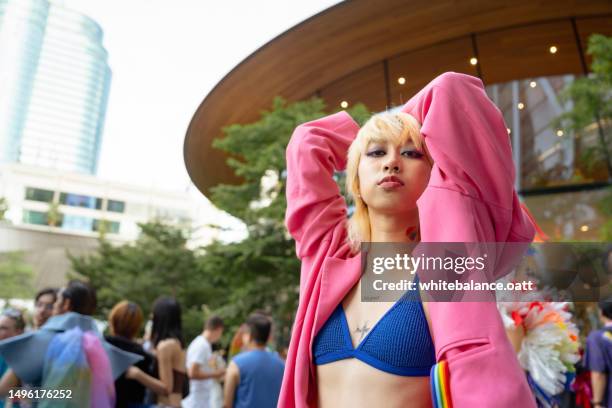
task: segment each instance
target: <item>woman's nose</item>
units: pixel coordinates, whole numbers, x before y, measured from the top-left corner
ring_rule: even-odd
[[[400,171],[400,163],[399,158],[395,156],[397,155],[392,155],[384,165],[384,171],[390,171],[390,170],[397,173]]]

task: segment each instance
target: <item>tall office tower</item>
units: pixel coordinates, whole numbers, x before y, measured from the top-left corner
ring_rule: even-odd
[[[87,17],[46,0],[0,0],[0,163],[15,162],[86,174],[95,174],[97,167],[111,75],[107,60],[107,53],[102,44],[102,30],[94,21]]]

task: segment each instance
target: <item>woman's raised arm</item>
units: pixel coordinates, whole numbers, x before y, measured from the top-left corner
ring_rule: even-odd
[[[346,204],[333,177],[334,171],[341,171],[345,169],[348,149],[360,128],[349,114],[343,111],[326,117],[300,125],[295,130],[291,138],[286,151],[287,169],[287,207],[285,222],[289,232],[296,242],[296,254],[300,259],[314,254],[325,237],[340,222],[345,221],[347,212]]]

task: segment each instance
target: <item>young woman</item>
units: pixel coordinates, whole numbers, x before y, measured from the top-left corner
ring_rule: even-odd
[[[534,401],[504,330],[495,303],[475,302],[444,302],[364,303],[360,297],[360,243],[368,242],[531,242],[534,227],[521,209],[514,187],[514,169],[507,130],[500,112],[489,100],[479,79],[462,74],[446,73],[436,78],[406,104],[400,114],[377,114],[361,129],[345,111],[299,126],[294,133],[287,149],[287,203],[286,226],[296,241],[296,252],[301,261],[300,299],[287,360],[279,407],[321,407],[394,406],[429,407],[433,404],[429,383],[429,369],[437,362],[448,368],[445,399],[455,407],[494,406],[534,407]],[[347,207],[333,178],[333,172],[347,171],[347,187],[355,203],[355,212],[347,223]],[[501,252],[496,259],[505,258]]]
[[[156,358],[153,371],[165,386],[165,392],[157,394],[157,403],[163,406],[180,407],[182,398],[187,395],[187,389],[189,382],[185,369],[185,354],[182,334],[181,311],[180,305],[174,298],[162,297],[155,301],[153,308],[153,322],[151,340]]]

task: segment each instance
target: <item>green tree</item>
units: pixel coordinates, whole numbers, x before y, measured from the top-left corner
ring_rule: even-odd
[[[141,236],[132,244],[116,246],[101,237],[99,247],[95,253],[79,257],[70,256],[74,272],[70,278],[84,277],[97,289],[98,301],[98,315],[104,319],[114,304],[125,299],[138,303],[143,309],[145,316],[149,315],[154,300],[161,295],[175,296],[183,308],[185,338],[190,339],[202,330],[202,316],[201,306],[205,299],[210,299],[213,289],[197,264],[197,253],[186,247],[188,237],[183,230],[157,221],[144,224],[140,224]]]
[[[598,208],[604,217],[604,222],[600,229],[600,239],[605,242],[612,242],[612,188],[608,188],[606,194],[598,203]]]
[[[62,219],[62,215],[59,210],[59,204],[54,202],[49,205],[49,208],[47,212],[47,224],[50,226],[55,227],[60,226]]]
[[[573,108],[559,117],[551,123],[554,128],[563,128],[568,135],[573,133],[579,136],[593,129],[597,132],[598,143],[592,146],[585,146],[580,155],[580,164],[588,174],[607,174],[609,181],[612,177],[612,164],[610,146],[606,134],[612,127],[612,38],[603,35],[595,34],[589,38],[588,52],[592,57],[591,74],[585,77],[577,79],[561,93],[561,100],[566,103],[572,101]]]
[[[6,213],[8,210],[8,203],[5,197],[0,197],[0,221],[4,220],[5,218]]]
[[[228,322],[230,328],[236,328],[253,310],[263,310],[271,314],[275,321],[277,329],[276,338],[279,343],[287,343],[290,333],[290,329],[297,305],[299,286],[299,262],[295,255],[295,243],[288,235],[284,225],[286,176],[285,150],[294,129],[300,124],[326,116],[323,100],[316,99],[288,104],[281,98],[276,98],[271,110],[262,113],[259,121],[244,125],[233,125],[224,129],[225,137],[214,141],[214,146],[230,154],[227,163],[244,182],[238,185],[218,185],[213,188],[211,199],[218,207],[243,220],[248,227],[249,237],[242,242],[229,244],[215,243],[205,249],[205,255],[199,260],[206,276],[214,277],[214,282],[227,290],[211,304],[214,312],[223,316]],[[363,105],[356,105],[349,113],[361,124],[371,115]],[[338,176],[342,187],[342,175]]]
[[[31,298],[34,294],[34,273],[32,268],[24,261],[22,252],[9,252],[0,254],[0,299],[8,300],[12,298]]]

